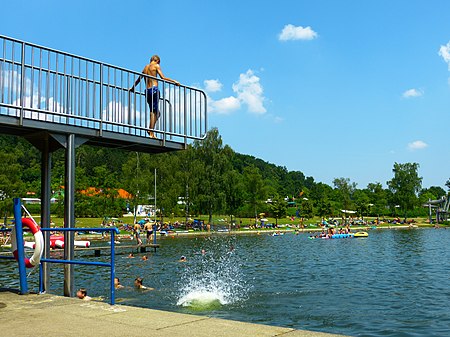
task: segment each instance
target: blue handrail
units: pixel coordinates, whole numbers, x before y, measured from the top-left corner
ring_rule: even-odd
[[[42,258],[40,262],[49,263],[57,263],[79,265],[86,265],[107,267],[111,267],[110,277],[111,275],[110,286],[110,304],[113,305],[115,304],[115,288],[114,284],[115,274],[115,234],[119,234],[120,232],[117,228],[112,228],[41,228],[41,231],[51,231],[68,232],[83,231],[106,232],[111,232],[111,254],[109,263],[101,262],[93,262],[77,260],[51,259]],[[40,268],[39,273],[40,277],[39,284],[39,289],[41,293],[44,292],[43,281],[42,275],[43,271],[42,264],[40,264]]]
[[[120,233],[119,229],[114,227],[112,228],[40,228],[44,232],[48,231],[69,232],[85,231],[104,232],[111,232],[111,254],[109,263],[103,262],[94,262],[78,260],[48,259],[42,258],[39,267],[39,288],[40,292],[44,292],[43,283],[43,273],[42,262],[47,263],[54,263],[71,264],[107,267],[111,267],[110,275],[111,279],[110,286],[110,304],[115,305],[115,288],[114,284],[115,274],[115,235]],[[25,257],[23,241],[23,236],[21,208],[21,202],[19,198],[14,198],[14,209],[15,223],[18,261],[19,271],[20,293],[25,295],[28,291],[27,278],[24,257]],[[14,260],[14,256],[0,256],[0,259]],[[0,229],[0,232],[6,232],[11,231],[11,229]]]

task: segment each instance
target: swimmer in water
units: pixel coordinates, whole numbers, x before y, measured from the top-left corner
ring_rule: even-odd
[[[181,256],[178,262],[186,262],[187,260],[187,259],[184,255],[182,256]]]
[[[114,283],[115,289],[120,289],[124,288],[124,286],[120,284],[120,281],[118,277],[115,277],[114,279]]]
[[[134,282],[134,285],[136,289],[143,290],[154,290],[154,288],[147,287],[143,285],[143,278],[139,277],[137,277]]]
[[[86,301],[90,301],[91,299],[92,298],[87,295],[87,290],[84,288],[80,288],[77,292],[77,294],[76,294],[78,298]]]

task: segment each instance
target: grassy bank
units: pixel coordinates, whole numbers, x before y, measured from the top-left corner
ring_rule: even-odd
[[[103,218],[76,218],[76,227],[81,228],[92,228],[101,226]],[[278,219],[278,227],[282,229],[288,229],[298,227],[301,225],[300,219],[282,218],[284,219]],[[240,230],[244,231],[249,229],[253,229],[255,222],[255,218],[232,218],[240,226]],[[229,217],[225,216],[214,216],[213,219],[214,229],[223,228],[236,229],[229,226]],[[308,229],[316,229],[320,227],[321,218],[315,216],[314,218],[305,220],[303,223],[303,228]],[[132,226],[134,218],[132,217],[122,217],[120,218],[115,218],[114,224],[118,225],[127,224]],[[431,227],[426,218],[414,218],[414,225],[422,227]],[[52,227],[63,227],[64,219],[56,217],[51,217]],[[163,221],[173,223],[177,221],[182,224],[185,220],[185,218],[177,217],[164,217]],[[389,223],[382,223],[376,227],[384,228],[400,226],[398,224],[394,225]],[[208,218],[207,216],[200,216],[195,218],[198,219],[203,220],[206,225]],[[366,217],[363,219],[369,223],[377,218],[374,217]],[[268,222],[272,224],[276,223],[276,218],[267,218]],[[40,222],[40,215],[32,215],[37,222]],[[145,217],[137,217],[137,221],[142,219]],[[8,218],[8,223],[11,223],[12,218]],[[386,220],[392,220],[392,218],[386,218]],[[362,225],[358,227],[367,227]],[[366,225],[370,227],[372,225]]]

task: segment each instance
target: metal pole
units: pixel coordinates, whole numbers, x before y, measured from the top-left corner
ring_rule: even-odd
[[[157,173],[156,168],[154,170],[154,211],[155,215],[154,213],[155,222],[155,224],[157,220],[156,211],[156,183],[157,175],[156,177]]]
[[[19,272],[20,288],[20,294],[24,294],[28,293],[26,270],[24,258],[25,258],[24,250],[23,237],[23,232],[21,216],[21,202],[19,198],[13,198],[14,206],[15,228],[16,233],[17,251],[17,256]]]
[[[41,294],[45,293],[45,290],[43,282],[43,264],[41,260],[41,263],[39,265],[39,293]]]
[[[41,228],[50,228],[50,210],[51,188],[51,155],[49,147],[49,141],[48,136],[44,143],[44,148],[42,152],[41,163]],[[49,265],[45,262],[41,264],[42,266],[42,277],[43,291],[47,291],[49,288],[50,274]],[[44,248],[43,257],[47,259],[50,258],[50,232],[45,230],[44,235]]]
[[[156,187],[157,171],[155,167],[154,172],[155,179],[154,184],[154,206],[155,218],[155,222],[153,226],[153,242],[155,245],[157,241],[156,238],[156,232],[157,228],[156,223],[157,219],[156,212]],[[156,251],[156,248],[155,249]]]
[[[110,301],[111,305],[115,305],[115,287],[114,283],[115,275],[115,231],[111,231],[111,256],[110,260],[111,266],[111,292],[110,297],[111,295]]]
[[[74,228],[75,221],[74,216],[74,205],[75,183],[75,135],[70,133],[67,137],[67,142],[65,164],[65,205],[64,224],[64,228]],[[64,296],[71,297],[74,293],[74,269],[72,264],[64,264]],[[72,260],[74,257],[74,232],[70,231],[67,231],[64,236],[64,260]]]

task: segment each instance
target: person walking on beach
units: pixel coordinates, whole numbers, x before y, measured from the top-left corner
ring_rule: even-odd
[[[160,92],[158,88],[158,83],[157,76],[166,81],[171,82],[178,86],[181,84],[177,81],[164,76],[161,69],[160,64],[160,57],[157,55],[153,55],[150,60],[150,63],[144,67],[142,73],[152,77],[146,77],[146,99],[150,109],[150,123],[148,133],[151,139],[156,137],[153,130],[158,118],[160,117],[160,113],[158,107]],[[144,75],[140,75],[133,85],[129,90],[133,92],[136,85],[138,85]]]

